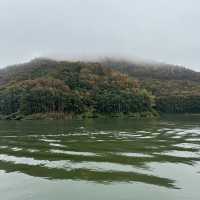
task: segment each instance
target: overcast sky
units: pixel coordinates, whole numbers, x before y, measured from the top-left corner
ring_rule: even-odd
[[[44,57],[48,56],[60,58],[85,58],[108,57],[142,58],[176,64],[182,64],[200,71],[200,0],[91,0],[0,0],[0,67],[25,61],[35,57]]]

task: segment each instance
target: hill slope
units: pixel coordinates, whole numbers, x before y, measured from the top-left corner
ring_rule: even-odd
[[[104,65],[120,71],[123,73],[136,77],[141,80],[146,79],[170,80],[178,80],[195,81],[200,82],[200,72],[196,72],[182,66],[172,65],[163,63],[153,62],[140,62],[142,61],[135,62],[119,60],[118,60],[107,59],[102,61],[102,65],[103,63]]]
[[[140,83],[141,87],[152,93],[156,98],[156,108],[158,111],[170,113],[183,113],[187,112],[198,113],[200,112],[200,77],[200,73],[186,68],[184,67],[166,64],[160,63],[148,63],[136,62],[118,61],[109,59],[102,62],[104,66],[108,66],[111,68],[116,69],[132,77],[137,78]]]
[[[37,59],[27,63],[20,65],[9,67],[0,71],[0,111],[2,115],[9,115],[15,113],[21,113],[24,115],[28,115],[36,113],[48,113],[52,112],[77,114],[86,113],[135,113],[152,112],[154,103],[152,96],[145,90],[141,89],[137,81],[130,77],[114,69],[104,66],[100,63],[66,62],[68,61],[61,62],[44,59]]]
[[[200,73],[178,66],[164,64],[150,63],[133,63],[125,61],[120,61],[106,60],[98,62],[78,62],[56,61],[48,59],[35,59],[30,62],[19,65],[13,66],[0,70],[0,113],[3,115],[9,115],[15,113],[21,113],[24,115],[28,115],[36,113],[50,113],[54,112],[61,113],[70,113],[77,114],[88,113],[92,115],[99,113],[105,114],[112,113],[141,113],[148,112],[152,113],[155,108],[158,112],[171,113],[200,113]]]

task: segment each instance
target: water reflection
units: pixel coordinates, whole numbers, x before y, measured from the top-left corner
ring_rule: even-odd
[[[200,161],[200,129],[198,125],[198,120],[191,122],[184,121],[172,122],[168,119],[157,121],[140,121],[111,119],[109,120],[97,120],[58,122],[60,121],[52,122],[0,122],[0,169],[8,173],[13,172],[25,173],[31,176],[53,179],[67,179],[93,181],[100,183],[127,182],[140,182],[170,188],[178,188],[175,176],[173,180],[163,174],[158,176],[155,169],[152,169],[151,164],[158,166],[162,163],[181,164],[190,165],[191,167]]]

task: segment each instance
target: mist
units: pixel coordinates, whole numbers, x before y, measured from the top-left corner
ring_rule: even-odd
[[[13,64],[24,62],[36,57],[47,57],[61,59],[75,59],[73,60],[96,59],[106,57],[111,57],[129,59],[140,59],[156,61],[187,66],[192,69],[200,71],[200,58],[199,54],[200,48],[200,39],[199,41],[200,29],[198,22],[200,15],[200,2],[197,0],[175,0],[171,1],[165,0],[154,0],[150,1],[142,0],[52,0],[0,0],[0,66],[2,67]]]

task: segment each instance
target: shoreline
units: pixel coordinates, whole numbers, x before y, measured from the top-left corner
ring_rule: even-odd
[[[30,115],[25,115],[18,113],[14,113],[10,115],[1,115],[0,117],[0,121],[5,120],[5,121],[16,120],[18,121],[23,120],[60,120],[79,119],[86,119],[105,118],[120,118],[124,119],[124,118],[143,119],[152,119],[160,117],[160,116],[156,111],[152,112],[146,111],[148,112],[136,113],[113,113],[107,114],[103,113],[98,113],[86,112],[81,114],[69,113],[37,113]]]

